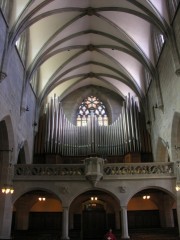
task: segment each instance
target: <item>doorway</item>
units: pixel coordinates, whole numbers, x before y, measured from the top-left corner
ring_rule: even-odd
[[[120,218],[118,218],[120,211],[119,204],[114,197],[109,194],[102,191],[96,190],[90,190],[78,196],[72,203],[70,209],[70,236],[75,236],[76,234],[77,239],[90,240],[100,240],[104,239],[104,236],[108,229],[111,228],[117,231],[119,230],[120,222]]]
[[[84,207],[82,215],[82,231],[83,239],[103,239],[104,234],[106,230],[106,213],[103,204],[97,203],[86,202],[84,205]]]

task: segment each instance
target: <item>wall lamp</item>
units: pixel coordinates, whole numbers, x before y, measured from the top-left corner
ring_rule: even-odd
[[[14,193],[14,189],[12,185],[4,185],[4,186],[1,190],[3,194],[13,194]]]
[[[28,105],[25,107],[21,107],[21,111],[24,112],[29,111],[29,106]]]
[[[175,191],[180,191],[180,186],[178,185],[176,185],[175,189],[177,190]]]

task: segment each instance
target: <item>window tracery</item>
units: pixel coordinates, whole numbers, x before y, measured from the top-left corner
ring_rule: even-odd
[[[81,104],[78,109],[77,124],[77,126],[87,126],[88,118],[93,114],[97,117],[98,121],[98,124],[101,126],[107,126],[108,124],[108,119],[105,105],[96,97],[95,96],[91,96],[87,98],[86,98]]]

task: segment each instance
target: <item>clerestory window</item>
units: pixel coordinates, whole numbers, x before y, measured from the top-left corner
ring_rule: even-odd
[[[158,60],[160,55],[165,42],[165,38],[163,34],[161,33],[156,29],[154,29],[154,43],[155,57],[158,62]]]
[[[77,124],[77,126],[87,126],[88,119],[91,115],[92,114],[96,115],[98,120],[98,124],[101,126],[107,126],[108,124],[108,119],[105,105],[96,97],[95,96],[91,96],[87,98],[86,98],[81,104],[78,109]]]
[[[26,31],[24,31],[16,42],[16,47],[18,51],[20,56],[23,63],[25,64],[27,55],[27,46],[28,32]]]

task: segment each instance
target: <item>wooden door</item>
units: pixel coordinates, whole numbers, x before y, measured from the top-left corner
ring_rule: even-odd
[[[84,212],[83,210],[82,228],[83,236],[83,240],[86,239],[103,239],[104,233],[105,235],[106,227],[106,214],[104,210],[85,210]]]

